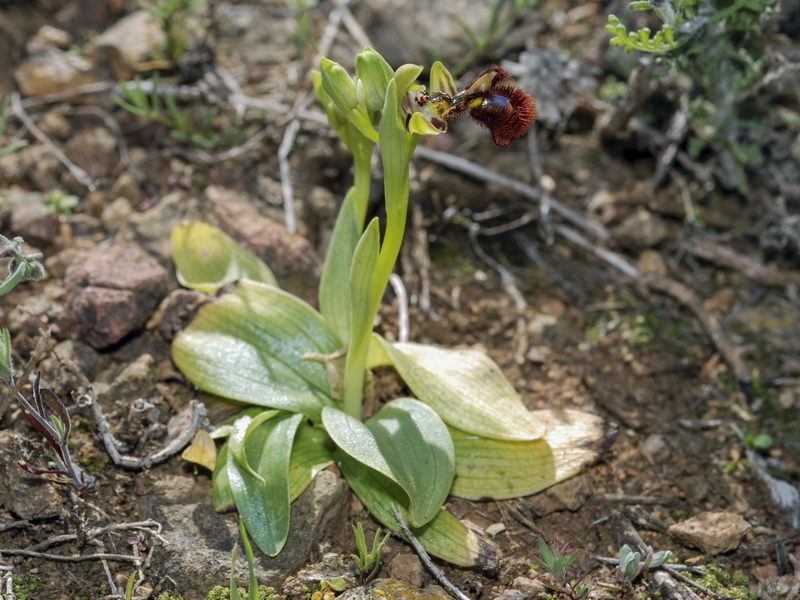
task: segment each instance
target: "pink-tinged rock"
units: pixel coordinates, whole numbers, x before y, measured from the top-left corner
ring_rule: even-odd
[[[144,326],[151,314],[166,294],[168,287],[167,271],[157,262],[136,246],[114,246],[109,248],[97,248],[80,255],[72,265],[67,269],[65,283],[67,290],[67,310],[72,326],[72,336],[98,349],[109,347]]]
[[[707,554],[714,555],[730,551],[737,548],[742,538],[751,528],[750,524],[738,514],[727,512],[702,512],[694,517],[670,526],[668,532],[675,540],[685,545],[699,549]]]

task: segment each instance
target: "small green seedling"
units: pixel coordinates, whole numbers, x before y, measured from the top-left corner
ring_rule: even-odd
[[[347,587],[345,580],[341,577],[337,577],[330,580],[321,579],[319,586],[311,595],[310,600],[333,600],[337,593],[343,592]]]
[[[11,240],[0,234],[0,259],[10,257],[10,260],[7,265],[8,274],[0,284],[0,296],[7,294],[17,285],[25,280],[38,281],[42,280],[45,275],[44,266],[39,261],[42,257],[42,253],[23,254],[22,247],[24,240],[20,237],[16,237]]]
[[[46,195],[45,202],[45,212],[49,215],[55,214],[64,215],[69,215],[79,202],[79,198],[74,195],[68,194],[61,190],[53,190]]]
[[[358,555],[351,555],[358,568],[363,581],[369,581],[376,575],[380,566],[382,550],[384,545],[392,533],[388,531],[382,540],[380,537],[383,532],[379,526],[376,530],[371,551],[367,551],[367,547],[365,538],[365,534],[361,523],[359,522],[354,528],[354,535],[358,551]]]
[[[633,551],[627,544],[620,549],[619,556],[619,563],[618,568],[623,579],[632,582],[640,576],[645,570],[657,568],[664,564],[671,556],[671,551],[660,551],[654,554],[652,547],[648,547],[643,561],[640,552]]]
[[[69,412],[56,393],[40,385],[41,373],[37,374],[32,386],[33,402],[29,401],[19,390],[16,383],[11,348],[9,329],[3,328],[0,332],[0,381],[6,385],[16,399],[26,419],[45,439],[50,447],[52,460],[57,467],[44,469],[34,467],[21,459],[17,462],[23,470],[34,475],[49,474],[68,478],[76,487],[81,488],[85,485],[93,485],[94,478],[86,476],[78,463],[73,460],[68,447],[71,424]]]
[[[572,600],[586,600],[594,586],[593,582],[582,582],[588,572],[578,575],[569,570],[579,551],[569,552],[570,541],[559,548],[553,544],[547,544],[543,539],[539,538],[537,543],[543,559],[534,558],[539,565],[543,567],[545,571],[551,575],[553,583],[547,585],[553,590]]]

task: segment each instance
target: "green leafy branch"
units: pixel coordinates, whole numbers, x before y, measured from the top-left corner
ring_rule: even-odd
[[[650,28],[644,27],[635,32],[629,32],[626,27],[616,15],[611,14],[608,18],[609,22],[605,30],[613,35],[610,44],[615,47],[623,47],[628,53],[636,50],[651,53],[662,53],[677,49],[682,44],[675,40],[673,27],[666,25],[653,36]]]
[[[24,240],[20,237],[16,237],[10,240],[0,233],[0,259],[7,257],[11,258],[7,266],[8,274],[0,284],[0,296],[7,294],[20,283],[26,280],[39,281],[45,277],[44,267],[39,261],[42,257],[41,253],[24,254],[21,247]]]

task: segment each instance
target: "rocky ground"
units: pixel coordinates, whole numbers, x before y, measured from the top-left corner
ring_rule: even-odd
[[[0,597],[35,598],[121,598],[129,574],[137,572],[136,597],[198,599],[227,580],[238,521],[211,509],[209,473],[179,458],[190,428],[206,414],[213,424],[230,414],[232,406],[191,388],[169,359],[169,340],[187,323],[197,296],[179,287],[170,258],[169,233],[177,223],[196,218],[218,226],[268,262],[285,288],[315,303],[317,276],[338,204],[349,184],[349,156],[331,134],[312,96],[309,73],[322,53],[346,65],[369,42],[392,64],[466,61],[464,77],[500,62],[537,98],[541,121],[527,137],[500,151],[485,132],[466,122],[425,144],[413,161],[411,227],[399,269],[411,297],[411,340],[484,349],[502,368],[531,408],[558,407],[586,410],[620,426],[616,442],[597,465],[539,495],[498,502],[448,501],[451,511],[497,545],[502,566],[496,575],[439,567],[470,599],[544,597],[548,578],[536,563],[539,537],[580,550],[574,567],[595,583],[592,598],[795,597],[800,587],[800,459],[800,221],[798,41],[780,14],[764,30],[764,52],[775,65],[765,86],[774,92],[748,118],[770,124],[757,141],[766,162],[748,171],[746,189],[733,188],[713,156],[692,156],[661,113],[679,103],[667,71],[651,71],[637,117],[614,129],[636,91],[610,101],[607,93],[638,58],[609,51],[606,12],[624,13],[619,3],[544,1],[522,11],[478,53],[465,31],[483,32],[490,21],[489,7],[463,0],[437,5],[369,0],[359,3],[215,2],[190,18],[191,46],[176,70],[157,55],[165,40],[158,24],[125,0],[40,0],[0,3],[0,93],[11,100],[2,149],[20,138],[29,144],[0,159],[0,234],[25,238],[27,251],[43,253],[47,279],[23,284],[0,300],[0,324],[10,330],[18,365],[29,364],[66,401],[73,419],[71,450],[96,484],[81,490],[22,472],[17,461],[44,466],[47,451],[14,402],[0,416]],[[361,521],[371,537],[377,526],[334,470],[321,473],[293,508],[291,542],[277,559],[258,559],[258,580],[293,598],[304,598],[334,577],[345,576],[350,596],[440,597],[443,593],[408,545],[395,536],[387,542],[380,584],[357,588],[349,556],[355,549],[351,526]],[[112,99],[135,74],[151,82],[155,70],[194,123],[186,132],[123,111]],[[625,543],[673,551],[676,564],[707,567],[700,589],[682,579],[684,571],[651,571],[629,586],[608,562]],[[378,328],[395,336],[397,301],[388,293]],[[381,386],[396,385],[391,373],[380,373]],[[663,162],[673,139],[675,160]]]

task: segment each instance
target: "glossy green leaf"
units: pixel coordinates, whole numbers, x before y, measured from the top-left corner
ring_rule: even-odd
[[[212,504],[214,509],[218,512],[229,512],[235,509],[235,501],[230,486],[230,480],[228,476],[228,443],[226,441],[219,450],[215,469],[212,475]]]
[[[615,433],[606,422],[595,415],[573,410],[542,410],[531,412],[537,421],[547,426],[547,431],[541,439],[529,441],[509,441],[488,439],[453,428],[449,428],[455,448],[456,464],[452,495],[474,500],[485,499],[505,499],[532,494],[575,475],[588,465],[594,462],[606,451]]]
[[[444,509],[440,509],[439,513],[425,526],[418,528],[411,528],[417,538],[429,553],[458,566],[493,572],[499,567],[494,546],[489,542],[479,537]],[[392,510],[393,505],[398,507],[405,520],[409,519],[407,510],[408,498],[399,486],[386,477],[362,464],[338,449],[334,455],[341,470],[354,492],[375,518],[389,529],[399,533],[400,528]]]
[[[244,442],[244,453],[248,464],[258,473],[258,478],[250,473],[235,457],[240,454],[236,446],[239,441],[233,434],[228,442],[227,468],[231,491],[239,514],[252,538],[261,551],[268,556],[275,556],[281,551],[288,535],[290,515],[290,496],[289,473],[290,456],[296,430],[303,418],[301,414],[286,414],[271,418],[250,432]]]
[[[401,398],[390,402],[364,424],[339,410],[331,408],[323,409],[323,423],[328,433],[339,448],[357,461],[377,471],[401,487],[409,501],[409,523],[414,526],[422,526],[436,516],[447,497],[453,480],[454,460],[452,441],[445,425],[431,408],[415,399]]]
[[[396,482],[396,477],[382,453],[377,441],[371,431],[359,420],[336,408],[326,407],[322,409],[322,422],[325,429],[337,447],[360,462],[381,473],[388,478]]]
[[[390,343],[383,340],[384,347],[391,358],[397,371],[418,399],[431,406],[447,424],[470,433],[494,439],[517,440],[531,440],[541,438],[546,428],[535,419],[497,365],[487,356],[481,352],[466,350],[450,350],[428,345],[408,343]]]
[[[429,406],[415,399],[399,398],[388,403],[365,424],[375,437],[381,451],[397,480],[410,499],[409,514],[409,525],[422,526],[434,518],[440,511],[449,493],[453,479],[455,458],[452,440],[445,424]]]
[[[179,225],[172,230],[171,239],[171,250],[178,280],[183,286],[208,293],[216,292],[223,285],[247,278],[277,286],[277,281],[268,266],[254,254],[240,245],[224,232],[204,222],[191,222]]]
[[[351,267],[356,246],[358,244],[360,227],[357,219],[356,208],[354,204],[354,189],[351,189],[345,198],[336,220],[325,261],[319,289],[319,299],[320,311],[328,324],[345,344],[350,340],[350,288],[346,283],[349,279]]]
[[[370,221],[361,237],[355,250],[349,276],[352,336],[351,343],[368,343],[368,336],[371,331],[375,312],[371,300],[375,295],[373,288],[374,272],[380,248],[379,220],[375,218]]]
[[[298,428],[293,444],[289,466],[290,497],[292,501],[301,495],[312,481],[318,472],[328,467],[333,461],[332,453],[328,446],[330,439],[323,429],[314,427],[307,422],[302,422]]]
[[[172,357],[178,367],[194,385],[217,395],[253,404],[303,413],[318,421],[321,408],[325,403],[332,403],[326,368],[322,362],[308,359],[308,354],[327,355],[341,349],[341,343],[338,337],[326,324],[320,314],[303,301],[273,286],[243,279],[238,285],[236,291],[202,307],[188,328],[179,333],[172,345]]]

